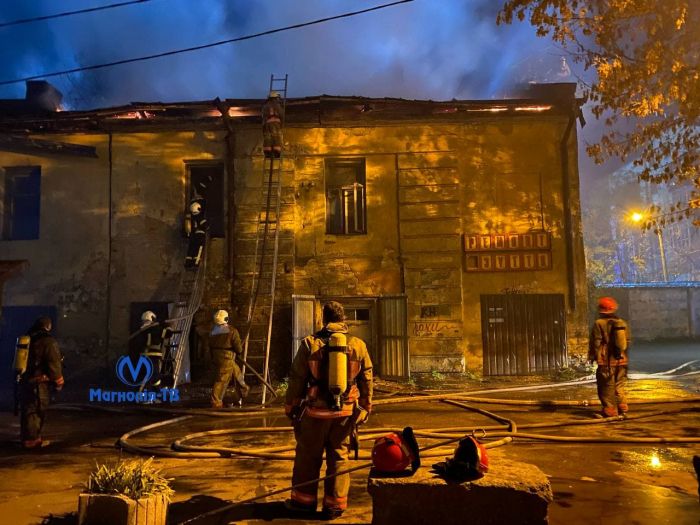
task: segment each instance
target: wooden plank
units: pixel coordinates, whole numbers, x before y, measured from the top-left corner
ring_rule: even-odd
[[[78,144],[55,141],[44,140],[21,136],[7,136],[0,135],[0,150],[35,155],[56,155],[80,157],[98,158],[95,147]]]
[[[399,189],[399,203],[403,205],[414,203],[447,202],[459,202],[458,184],[441,184],[438,185],[402,186]]]
[[[459,184],[459,175],[456,168],[447,168],[443,169],[429,168],[421,168],[423,169],[405,170],[399,170],[399,187],[422,186],[420,187],[446,185],[450,184],[455,185]]]
[[[398,158],[399,169],[414,168],[449,167],[456,168],[458,163],[457,157],[450,151],[441,152],[417,154],[409,153],[401,155]]]
[[[433,218],[429,221],[405,221],[401,229],[401,239],[405,239],[422,236],[441,235],[451,235],[455,234],[460,235],[461,229],[461,221],[457,218],[450,218],[446,219],[438,218]]]
[[[413,206],[400,206],[399,210],[400,214],[400,220],[403,221],[414,219],[430,219],[435,218],[439,219],[459,217],[459,203],[435,203],[433,204],[421,204]]]
[[[461,240],[459,236],[433,236],[435,237],[405,238],[401,239],[402,251],[403,254],[433,253],[452,253],[461,254]]]

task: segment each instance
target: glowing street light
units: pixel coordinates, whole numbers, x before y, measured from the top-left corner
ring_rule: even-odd
[[[634,212],[631,214],[631,218],[632,222],[637,223],[641,222],[643,220],[644,216],[644,215],[638,212]]]
[[[668,280],[668,276],[664,246],[662,236],[661,229],[657,227],[654,228],[657,237],[662,269],[663,280],[667,282]],[[650,220],[655,218],[651,217],[639,212],[632,212],[630,216],[631,221],[635,223],[639,223],[645,220]]]

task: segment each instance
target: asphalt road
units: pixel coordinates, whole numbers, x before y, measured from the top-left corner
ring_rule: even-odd
[[[696,342],[668,342],[646,343],[636,343],[630,347],[630,371],[634,372],[655,373],[673,369],[685,363],[695,360],[700,360],[700,341]],[[696,370],[700,370],[700,361],[686,371]]]
[[[561,444],[518,439],[512,443],[492,450],[490,475],[497,476],[499,465],[515,460],[537,466],[549,478],[554,496],[549,508],[550,524],[661,525],[699,525],[698,485],[691,464],[692,455],[700,453],[700,446],[685,444],[662,445],[575,443]],[[126,431],[174,416],[137,413],[118,414],[90,411],[51,410],[45,432],[55,445],[36,453],[24,454],[15,443],[19,422],[9,412],[0,413],[0,523],[63,525],[76,524],[77,498],[94,463],[113,462],[125,456],[113,447],[116,439]],[[290,485],[292,462],[234,458],[204,460],[157,458],[154,462],[171,479],[176,493],[170,511],[170,524],[229,503]],[[660,411],[665,413],[639,419],[540,430],[545,433],[567,436],[603,437],[698,436],[700,427],[700,402],[689,403],[654,404],[656,399],[700,396],[700,374],[673,379],[645,378],[630,381],[630,399],[653,401],[645,405],[632,405],[631,415],[648,415]],[[377,406],[367,429],[391,429],[411,425],[418,429],[461,426],[476,427],[494,424],[483,416],[438,402],[419,401],[406,404]],[[189,432],[212,429],[287,425],[279,405],[263,418],[215,418],[200,416],[140,436],[134,441],[157,450],[168,450],[171,442]],[[698,357],[698,345],[672,343],[634,346],[631,352],[632,372],[647,373],[666,371]],[[520,425],[574,421],[595,421],[596,407],[569,408],[480,404],[476,405],[514,420]],[[318,517],[301,521],[289,515],[282,506],[286,493],[255,504],[239,508],[212,523],[284,524],[321,523]],[[349,510],[336,524],[369,524],[372,519],[372,501],[366,490],[367,471],[352,474]],[[546,400],[561,399],[595,399],[595,385],[587,384],[541,391],[494,394],[488,397]],[[207,445],[263,447],[294,444],[290,433],[215,437],[200,442]],[[519,379],[511,377],[507,385],[517,387]],[[366,454],[372,446],[370,442],[362,445]],[[423,462],[428,469],[435,458]]]

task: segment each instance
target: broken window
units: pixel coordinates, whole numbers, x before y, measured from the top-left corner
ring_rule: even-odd
[[[40,214],[40,196],[41,168],[37,166],[24,166],[20,167],[5,167],[4,192],[2,216],[2,240],[30,240],[39,238]]]
[[[365,158],[355,158],[351,159],[327,159],[325,165],[326,205],[327,233],[341,235],[362,234],[366,233],[366,195]]]
[[[225,229],[224,174],[224,166],[219,163],[188,163],[189,182],[186,216],[189,212],[189,205],[193,198],[205,198],[205,212],[209,225],[209,237],[214,238],[225,238]]]

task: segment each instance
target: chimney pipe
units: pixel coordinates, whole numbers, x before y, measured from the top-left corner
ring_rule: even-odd
[[[60,110],[63,96],[61,92],[48,82],[44,80],[26,81],[26,93],[25,100],[30,108],[50,112],[55,112]]]

